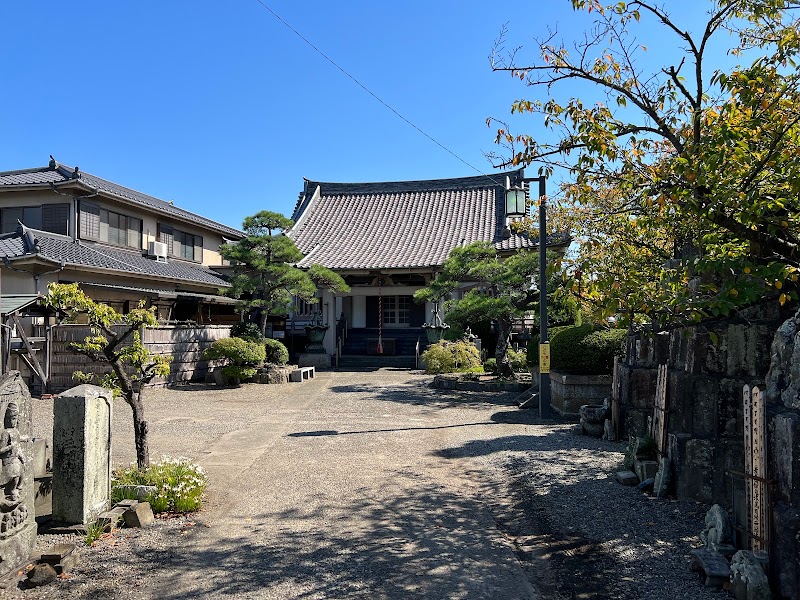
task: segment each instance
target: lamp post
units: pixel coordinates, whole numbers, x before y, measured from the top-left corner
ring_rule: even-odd
[[[547,266],[546,253],[546,179],[544,175],[533,178],[520,178],[521,188],[513,187],[507,191],[506,202],[507,214],[516,215],[520,213],[519,204],[520,197],[524,200],[524,183],[538,181],[539,211],[539,281],[540,303],[539,386],[539,403],[540,419],[553,419],[553,413],[550,402],[551,398],[549,366],[549,349],[547,315],[547,296],[546,273]]]

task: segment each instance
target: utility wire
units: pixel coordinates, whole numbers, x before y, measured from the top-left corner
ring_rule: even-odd
[[[427,133],[404,116],[378,96],[321,50],[302,34],[292,26],[273,10],[262,0],[256,0],[260,5],[297,36],[351,80],[381,104],[410,126],[461,162],[475,171],[488,178],[498,185],[503,185],[491,176],[485,173],[465,160]]]

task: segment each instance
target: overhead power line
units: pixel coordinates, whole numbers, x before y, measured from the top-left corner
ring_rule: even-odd
[[[489,178],[500,186],[501,184],[497,180],[482,171],[458,155],[419,127],[403,115],[381,98],[373,92],[360,81],[337,63],[279,15],[262,0],[256,0],[260,5],[316,52],[325,59],[367,93],[402,120],[424,136],[464,164],[480,174]]]

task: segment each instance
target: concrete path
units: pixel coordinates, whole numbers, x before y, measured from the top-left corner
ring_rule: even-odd
[[[481,452],[465,452],[498,437],[530,433],[530,428],[512,416],[520,413],[508,403],[510,398],[450,393],[428,388],[430,378],[401,371],[382,370],[376,373],[320,373],[313,382],[283,386],[245,386],[240,390],[160,391],[148,403],[154,455],[163,451],[192,456],[206,468],[211,480],[208,508],[197,516],[197,524],[170,549],[141,552],[139,559],[152,564],[152,575],[141,588],[155,598],[248,598],[525,599],[538,598],[507,540],[497,528],[490,504],[499,502],[478,463],[469,461]],[[127,459],[126,425],[120,423],[117,457]]]

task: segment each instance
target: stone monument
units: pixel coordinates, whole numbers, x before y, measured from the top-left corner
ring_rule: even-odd
[[[98,515],[108,509],[110,499],[112,392],[101,387],[83,384],[61,393],[54,402],[53,447],[53,489],[52,494],[53,520],[59,524],[74,525],[86,525],[94,521]]]
[[[31,447],[31,400],[29,392],[18,371],[11,371],[0,378],[0,417],[4,426],[0,432],[0,577],[6,575],[27,559],[33,551],[36,533],[34,502],[33,454]]]

